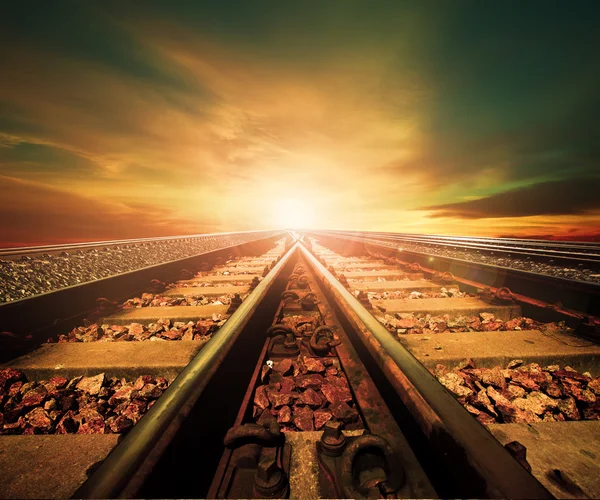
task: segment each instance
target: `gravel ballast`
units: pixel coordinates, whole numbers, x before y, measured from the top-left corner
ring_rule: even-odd
[[[272,236],[274,232],[230,234],[221,236],[201,237],[186,239],[173,239],[93,248],[88,250],[78,250],[56,254],[46,254],[39,256],[23,256],[18,260],[0,260],[0,303],[5,303],[104,278],[184,258],[203,253]]]

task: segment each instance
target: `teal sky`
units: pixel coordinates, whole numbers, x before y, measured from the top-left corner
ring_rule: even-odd
[[[600,57],[600,1],[549,1],[349,1],[118,1],[90,2],[53,0],[12,2],[4,6],[0,22],[0,188],[0,244],[8,245],[267,228],[284,225],[330,228],[461,234],[591,237],[600,236]]]

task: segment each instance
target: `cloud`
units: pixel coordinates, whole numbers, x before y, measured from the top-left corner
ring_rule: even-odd
[[[321,227],[339,227],[440,230],[471,217],[469,231],[486,230],[476,219],[486,212],[482,199],[491,200],[495,213],[515,213],[512,227],[526,229],[517,219],[548,205],[543,201],[517,210],[501,200],[517,188],[567,179],[593,177],[600,157],[596,135],[600,66],[594,52],[597,32],[585,7],[539,9],[534,6],[491,7],[469,2],[313,2],[310,6],[283,2],[164,3],[159,1],[86,3],[58,0],[34,10],[16,3],[4,12],[0,33],[2,77],[0,81],[0,174],[32,182],[43,192],[49,226],[60,226],[49,217],[67,217],[74,232],[83,235],[84,222],[55,211],[63,192],[73,194],[75,211],[88,214],[81,199],[110,215],[116,235],[126,230],[117,222],[125,216],[132,234],[212,226],[212,230],[251,229],[273,225],[276,203],[295,195],[319,210]],[[576,213],[582,222],[589,221],[587,208],[564,208],[559,213]],[[15,212],[5,204],[1,227]],[[433,218],[417,208],[422,206],[434,207]],[[99,219],[93,223],[89,234],[101,232]],[[543,230],[559,221],[545,218]],[[31,214],[31,232],[39,231]],[[24,206],[16,219],[23,221]]]
[[[49,188],[38,183],[0,176],[0,189],[3,194],[0,200],[2,242],[7,243],[32,244],[47,242],[65,242],[159,236],[192,233],[211,232],[219,229],[220,223],[207,217],[203,224],[164,209],[158,209],[154,206],[139,206],[116,203],[108,198],[103,200],[93,199],[71,192]]]
[[[508,191],[483,198],[464,202],[430,206],[420,209],[433,211],[432,217],[451,217],[471,219],[488,218],[521,217],[544,215],[580,215],[600,210],[600,178],[578,178],[550,182],[546,182]]]

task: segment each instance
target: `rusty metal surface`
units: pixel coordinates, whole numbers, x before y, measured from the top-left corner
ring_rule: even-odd
[[[419,361],[392,337],[390,333],[360,304],[307,249],[299,247],[305,258],[324,280],[324,284],[336,297],[339,305],[352,312],[357,322],[363,325],[362,332],[371,335],[364,341],[381,364],[387,376],[391,376],[391,382],[398,389],[403,400],[419,422],[423,430],[432,441],[445,446],[459,473],[473,476],[479,483],[472,486],[481,496],[515,498],[551,498],[549,492],[516,461],[485,428],[472,418],[468,413]]]
[[[91,477],[74,495],[79,498],[115,498],[125,494],[134,494],[148,472],[150,471],[168,444],[169,439],[180,426],[223,358],[253,313],[296,248],[295,243],[266,278],[258,284],[254,290],[204,348],[181,373],[143,419],[131,431]]]

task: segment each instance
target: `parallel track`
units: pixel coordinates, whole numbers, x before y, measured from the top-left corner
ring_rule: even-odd
[[[331,233],[346,234],[396,242],[401,246],[401,243],[413,243],[428,246],[436,246],[454,250],[472,250],[482,253],[511,257],[522,257],[578,265],[600,266],[600,245],[596,243],[591,243],[558,242],[546,240],[534,240],[514,239],[435,236],[373,232],[339,232],[331,231]]]
[[[436,333],[400,333],[395,325],[425,312],[464,310],[471,314],[508,315],[505,320],[521,314],[519,305],[488,304],[463,295],[471,286],[429,281],[427,270],[410,270],[385,245],[377,246],[331,234],[317,233],[296,243],[288,236],[284,255],[283,245],[265,253],[267,242],[248,244],[227,263],[198,275],[142,297],[139,292],[121,290],[116,306],[101,301],[101,337],[133,342],[97,342],[98,334],[93,324],[68,332],[66,320],[52,328],[38,328],[38,333],[61,341],[6,363],[34,380],[62,373],[67,378],[100,372],[134,381],[141,374],[167,378],[171,385],[117,445],[114,434],[94,436],[106,443],[96,465],[69,472],[72,478],[68,495],[85,498],[140,497],[213,497],[224,498],[284,496],[299,498],[383,496],[404,498],[448,496],[536,498],[555,496],[591,497],[597,492],[584,475],[565,466],[549,478],[539,457],[560,462],[537,442],[525,444],[533,476],[513,457],[514,445],[505,448],[507,434],[523,441],[507,421],[525,416],[538,422],[524,410],[516,416],[499,412],[496,423],[489,426],[490,412],[478,406],[466,412],[453,374],[469,355],[483,371],[518,356],[526,363],[567,364],[598,377],[600,348],[588,341],[556,331],[549,338],[538,332]],[[60,496],[39,478],[56,473],[54,464],[35,466],[44,473],[11,491],[9,497]],[[54,439],[57,457],[69,438],[82,440],[68,446],[87,447],[84,434],[57,436],[23,436],[32,439]],[[462,290],[454,298],[402,299],[407,293],[436,294],[451,285]],[[234,313],[213,300],[228,301],[240,291],[244,300]],[[157,323],[160,317],[180,322],[170,329],[127,325]],[[551,422],[555,424],[584,424],[590,440],[600,429],[590,422]],[[0,460],[4,480],[11,484],[13,470]],[[250,276],[265,276],[251,292],[247,289]],[[497,350],[490,355],[475,347],[488,342]],[[528,347],[529,337],[540,343],[543,355]],[[174,338],[169,342],[135,342],[153,337]],[[590,419],[596,408],[587,403],[580,408]],[[44,460],[37,447],[29,456],[33,463]],[[22,427],[45,433],[26,418]],[[71,311],[71,324],[81,324],[81,317]],[[243,258],[244,252],[263,253],[263,257]],[[557,432],[571,437],[572,425]],[[557,308],[551,313],[574,320]],[[212,323],[221,329],[206,336]],[[201,453],[203,466],[190,458]],[[217,254],[213,252],[205,260],[214,264]],[[499,352],[507,345],[514,346],[510,353]],[[345,446],[338,426],[345,427]],[[599,462],[591,459],[591,467],[600,469]],[[0,435],[0,448],[9,442]],[[128,405],[141,396],[129,396]],[[586,444],[588,456],[596,450]],[[196,306],[200,294],[206,298]]]

